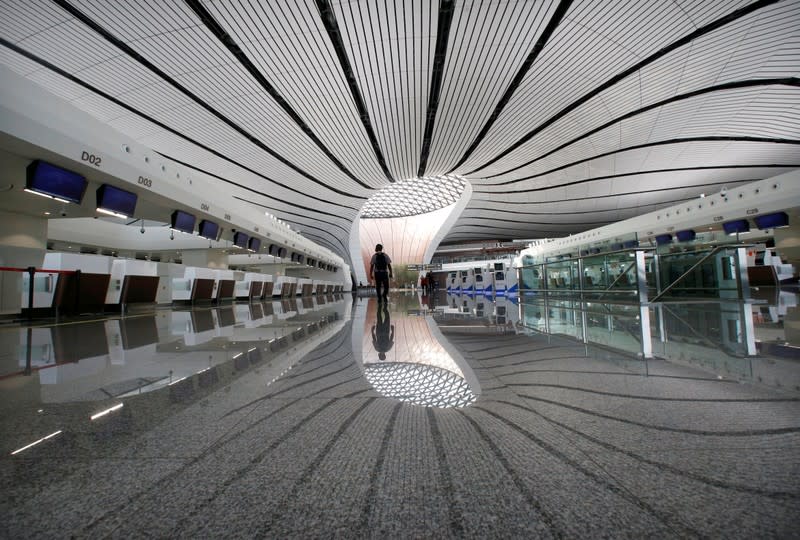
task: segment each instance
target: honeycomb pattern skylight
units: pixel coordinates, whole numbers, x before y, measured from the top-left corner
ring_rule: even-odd
[[[459,199],[465,188],[466,182],[463,178],[455,175],[446,175],[442,176],[416,178],[392,184],[380,190],[368,200],[362,208],[361,219],[405,217],[428,213],[453,204]]]
[[[450,371],[435,366],[422,364],[399,362],[388,362],[386,363],[372,363],[365,366],[365,377],[378,392],[385,396],[427,407],[450,408],[464,407],[474,402],[477,398],[464,378]]]

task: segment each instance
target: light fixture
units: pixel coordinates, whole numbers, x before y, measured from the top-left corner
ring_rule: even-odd
[[[120,403],[110,408],[95,414],[90,417],[92,421],[107,415],[113,412],[122,408],[124,404]]]
[[[62,433],[62,430],[59,430],[46,436],[12,452],[11,451],[11,455],[14,455],[36,445],[61,433]]]

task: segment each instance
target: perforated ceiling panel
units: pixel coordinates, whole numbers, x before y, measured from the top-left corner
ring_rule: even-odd
[[[775,175],[800,166],[800,9],[799,0],[626,2],[508,0],[499,2],[400,0],[385,3],[369,0],[209,1],[0,0],[0,62],[164,156],[226,186],[232,195],[264,209],[345,258],[352,223],[369,198],[387,185],[406,185],[413,178],[458,174],[473,184],[472,198],[444,242],[557,236],[575,233],[720,189]],[[391,213],[424,211],[437,197],[424,190],[405,201],[395,196]]]

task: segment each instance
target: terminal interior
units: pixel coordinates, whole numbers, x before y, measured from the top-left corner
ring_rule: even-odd
[[[479,3],[445,0],[434,2],[129,2],[0,0],[0,507],[4,538],[96,537],[525,537],[794,537],[800,511],[800,85],[800,1],[608,3],[570,1]],[[378,243],[393,260],[389,300],[376,298],[370,260]]]

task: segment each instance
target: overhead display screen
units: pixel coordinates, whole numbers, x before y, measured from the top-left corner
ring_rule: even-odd
[[[76,173],[37,159],[26,168],[26,191],[55,198],[62,201],[80,204],[84,195],[88,182],[84,177]]]

